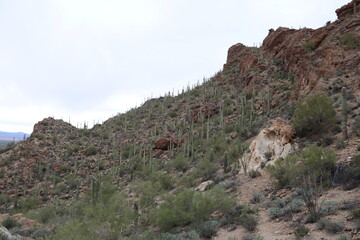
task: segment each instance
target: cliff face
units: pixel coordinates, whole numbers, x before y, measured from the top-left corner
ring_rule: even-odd
[[[323,79],[327,79],[339,77],[344,77],[347,84],[355,90],[360,86],[360,59],[359,50],[360,28],[360,1],[355,0],[336,11],[339,19],[333,23],[329,23],[325,26],[315,30],[307,28],[297,29],[292,29],[281,27],[275,30],[270,29],[268,36],[264,39],[262,48],[248,48],[241,44],[237,44],[229,48],[227,62],[224,66],[224,71],[233,71],[239,73],[246,86],[252,83],[257,84],[260,82],[268,84],[274,76],[271,69],[282,68],[280,69],[292,74],[297,87],[296,98],[306,96],[310,91],[315,90],[323,91],[326,90],[321,82]]]

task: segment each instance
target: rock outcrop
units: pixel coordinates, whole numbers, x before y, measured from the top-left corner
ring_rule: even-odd
[[[204,182],[203,182],[197,187],[194,189],[197,191],[203,192],[207,190],[213,186],[214,185],[214,181],[213,180],[209,180]]]
[[[273,121],[272,126],[268,128],[262,129],[255,139],[252,142],[249,148],[250,152],[246,154],[239,160],[248,164],[248,168],[255,170],[259,169],[262,163],[270,163],[277,159],[281,157],[285,157],[293,151],[294,146],[291,142],[295,135],[295,130],[283,119],[278,118]]]
[[[338,17],[338,19],[342,19],[352,15],[360,12],[360,0],[353,0],[353,1],[342,7],[336,10],[336,13]]]
[[[339,17],[339,20],[317,29],[302,28],[297,30],[281,27],[274,31],[272,29],[263,42],[263,49],[266,54],[277,59],[281,64],[284,70],[292,73],[295,77],[294,81],[297,85],[297,95],[301,98],[305,96],[312,90],[322,90],[321,81],[325,76],[328,78],[344,75],[348,78],[357,78],[349,85],[359,85],[360,80],[357,75],[352,76],[348,73],[360,72],[359,66],[360,60],[358,53],[358,49],[360,37],[360,15],[357,14],[350,18],[345,17],[354,13],[354,6],[357,10],[360,6],[360,0],[355,0],[336,11]]]
[[[23,237],[18,235],[15,235],[9,232],[5,227],[1,226],[0,227],[0,238],[6,240],[32,240],[32,238]]]
[[[163,137],[159,137],[154,143],[154,147],[153,149],[165,150],[169,150],[171,147],[175,147],[174,148],[179,146],[183,143],[183,139],[181,140],[180,138],[180,140],[176,137],[167,137],[169,138]]]

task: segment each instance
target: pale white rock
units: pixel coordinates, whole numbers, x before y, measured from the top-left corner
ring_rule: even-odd
[[[200,191],[201,192],[205,191],[211,187],[214,183],[214,181],[212,180],[208,180],[210,181],[206,181],[202,183],[197,187],[195,189],[196,191]]]
[[[294,146],[291,142],[295,135],[295,131],[292,126],[288,124],[285,120],[278,118],[272,121],[272,126],[268,128],[262,129],[250,145],[249,152],[245,153],[240,160],[240,165],[243,166],[245,162],[248,166],[248,170],[255,170],[259,169],[262,163],[268,164],[267,163],[271,164],[277,159],[281,157],[284,158],[289,154],[294,151]],[[264,153],[271,152],[271,158],[269,162]]]
[[[0,239],[9,240],[34,240],[31,238],[24,237],[10,233],[5,227],[1,226],[0,227]]]

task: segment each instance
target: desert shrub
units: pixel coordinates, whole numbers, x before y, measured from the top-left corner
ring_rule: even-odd
[[[317,223],[318,228],[321,230],[325,229],[328,233],[330,233],[334,234],[342,231],[344,227],[342,224],[335,222],[329,221],[328,219],[322,218]]]
[[[335,240],[351,240],[351,238],[349,236],[345,235],[339,235],[337,239]]]
[[[31,218],[36,220],[41,223],[45,224],[49,222],[52,218],[56,217],[56,208],[53,206],[49,206],[28,212],[28,216]]]
[[[176,226],[185,226],[192,223],[198,222],[205,221],[209,219],[211,213],[217,210],[224,212],[231,208],[234,202],[231,198],[226,195],[225,192],[219,189],[214,189],[204,193],[197,192],[190,190],[184,190],[175,195],[169,196],[168,197],[158,210],[157,215],[157,224],[161,229],[166,231]]]
[[[359,44],[359,42],[357,38],[351,33],[349,32],[345,32],[347,33],[342,34],[341,39],[341,43],[348,48],[353,49],[351,48],[356,48]]]
[[[301,152],[301,156],[303,160],[302,170],[305,170],[308,174],[311,173],[317,179],[321,178],[323,186],[329,186],[329,182],[331,177],[332,171],[334,170],[336,161],[336,156],[334,152],[323,148],[312,145],[306,148]]]
[[[165,173],[158,175],[158,180],[162,188],[166,190],[171,190],[173,188],[174,184],[174,180],[171,176],[171,175]]]
[[[172,118],[174,118],[178,116],[178,115],[175,111],[171,111],[168,115]]]
[[[345,188],[349,190],[352,189],[353,189],[360,185],[360,154],[357,154],[353,156],[351,161],[345,172],[344,176]]]
[[[178,234],[164,233],[160,234],[160,240],[184,240],[182,239],[191,240],[200,240],[200,238],[197,232],[195,231],[189,231],[191,232],[187,232]]]
[[[352,128],[352,132],[358,136],[360,136],[360,116],[356,116],[354,119]]]
[[[70,189],[74,189],[76,188],[78,184],[78,180],[76,175],[74,174],[70,174],[66,176],[65,175],[65,179]]]
[[[332,105],[332,99],[324,95],[318,94],[316,95],[307,97],[306,99],[298,104],[295,110],[293,118],[292,123],[296,131],[299,136],[306,136],[312,134],[317,134],[326,132],[330,130],[335,124],[336,113]]]
[[[282,213],[280,208],[269,208],[268,212],[271,219],[275,219],[280,217]]]
[[[253,231],[255,230],[258,223],[258,222],[255,216],[251,214],[243,213],[240,217],[240,225],[245,228],[245,229],[249,231]]]
[[[97,150],[96,146],[90,145],[92,146],[87,147],[85,151],[85,155],[88,156],[96,155],[98,150]]]
[[[321,207],[320,211],[321,215],[326,215],[335,214],[338,210],[338,202],[336,201],[325,201],[321,206]]]
[[[217,168],[217,163],[214,161],[210,161],[206,158],[203,158],[199,160],[196,166],[196,170],[197,176],[202,178],[205,181],[211,179],[216,172]]]
[[[332,144],[333,142],[334,144],[335,138],[336,137],[329,135],[324,135],[320,140],[320,144],[324,147],[326,147]]]
[[[199,227],[198,231],[201,238],[202,237],[208,239],[212,238],[216,233],[217,231],[218,225],[219,227],[219,222],[215,221],[207,221],[203,223],[199,226]]]
[[[253,204],[262,202],[264,199],[264,198],[263,194],[262,194],[258,192],[253,192],[252,196],[251,203],[253,203]]]
[[[307,41],[303,44],[303,48],[304,47],[306,51],[310,52],[314,51],[317,47],[318,46],[318,42],[315,40],[309,40]]]
[[[226,189],[226,190],[234,187],[234,189],[239,182],[238,180],[229,180],[229,181],[216,185],[220,188]]]
[[[310,229],[304,225],[302,225],[298,227],[294,230],[294,233],[296,237],[296,239],[301,239],[306,236],[309,232]]]
[[[269,204],[273,207],[279,208],[283,208],[284,207],[286,203],[285,200],[278,198],[274,200]]]
[[[244,235],[243,240],[263,240],[265,239],[261,236],[245,236]],[[230,238],[227,240],[239,240],[235,237],[234,238]]]
[[[241,224],[241,216],[243,216],[243,214],[254,214],[255,212],[253,209],[248,207],[244,205],[236,205],[228,210],[222,221],[222,225],[234,224],[239,225],[237,224]]]
[[[257,170],[253,170],[253,169],[249,171],[249,175],[251,178],[255,178],[261,176],[261,173]]]
[[[58,195],[62,194],[67,188],[67,185],[65,183],[61,182],[62,183],[58,183],[55,187],[55,191],[54,193]]]
[[[35,197],[31,197],[29,198],[21,198],[18,203],[19,208],[23,211],[28,211],[28,210],[37,208],[42,202],[42,201]]]
[[[337,150],[344,149],[346,145],[345,141],[341,139],[340,139],[336,141],[335,147]]]
[[[17,226],[18,224],[16,219],[10,216],[7,216],[1,223],[5,228],[10,229],[11,229]]]
[[[298,167],[295,178],[294,186],[300,188],[300,195],[302,199],[305,203],[305,205],[310,214],[313,218],[318,219],[321,214],[320,211],[320,205],[318,201],[321,194],[326,188],[330,187],[332,175],[336,160],[336,157],[334,152],[327,150],[321,147],[311,145],[303,150],[301,154],[302,162]]]
[[[352,210],[352,214],[355,219],[359,219],[360,221],[360,208],[356,208]]]
[[[271,174],[269,175],[277,180],[276,185],[278,188],[282,188],[290,186],[295,172],[296,170],[296,165],[297,160],[295,156],[290,156],[290,155],[285,158],[285,159],[281,158],[277,159],[273,165],[266,166],[266,170]]]
[[[303,200],[299,199],[294,199],[288,204],[290,205],[288,205],[292,212],[295,213],[300,212],[304,209],[304,205],[305,205]]]

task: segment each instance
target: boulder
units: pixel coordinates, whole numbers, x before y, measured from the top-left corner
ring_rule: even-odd
[[[159,137],[154,143],[154,149],[164,150],[165,151],[170,149],[170,146],[175,147],[176,147],[180,146],[183,142],[185,140],[181,139],[180,140],[176,137]]]
[[[8,240],[32,240],[32,238],[23,237],[21,236],[10,233],[5,227],[1,226],[0,227],[0,233],[1,239]]]
[[[206,181],[202,183],[197,187],[196,186],[195,190],[198,191],[202,192],[207,190],[212,186],[214,185],[214,181],[212,180],[208,180],[210,181]]]
[[[278,118],[272,121],[272,126],[268,128],[262,129],[260,132],[252,142],[249,148],[250,152],[244,154],[240,161],[248,163],[249,170],[250,169],[256,170],[259,169],[262,163],[273,163],[277,159],[281,157],[285,157],[294,150],[294,146],[291,142],[295,135],[295,130],[283,119]],[[270,161],[265,155],[267,153],[270,157]]]

